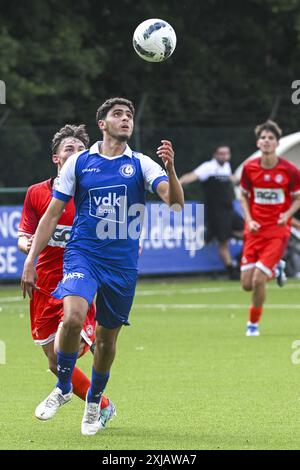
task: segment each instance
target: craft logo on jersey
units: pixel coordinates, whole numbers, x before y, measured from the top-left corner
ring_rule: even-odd
[[[82,173],[99,173],[101,170],[98,168],[84,168],[83,170],[82,168]]]
[[[131,164],[125,164],[121,166],[119,170],[120,173],[123,177],[128,178],[132,177],[135,173],[136,171],[135,166]]]
[[[56,227],[54,232],[51,238],[48,243],[49,246],[56,247],[65,248],[67,243],[70,238],[72,226],[60,225],[58,224]]]
[[[283,189],[279,188],[254,188],[254,202],[257,204],[266,205],[270,205],[283,204],[285,201],[285,195]]]
[[[89,190],[89,212],[90,216],[95,217],[99,219],[104,219],[108,221],[112,221],[118,223],[124,223],[125,219],[127,202],[127,185],[117,185],[115,186],[111,186],[94,188]]]

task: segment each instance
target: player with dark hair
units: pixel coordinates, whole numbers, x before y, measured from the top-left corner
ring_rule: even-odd
[[[50,294],[55,288],[62,277],[63,269],[63,255],[65,246],[70,234],[75,214],[74,202],[72,198],[66,206],[48,243],[39,256],[36,268],[38,276],[37,288],[32,292],[32,297],[30,301],[30,312],[32,336],[35,344],[42,346],[44,352],[47,356],[50,370],[57,376],[57,363],[56,348],[59,338],[60,330],[63,320],[63,300],[54,299]],[[82,151],[88,146],[89,138],[83,125],[76,126],[67,124],[56,133],[52,141],[52,160],[57,167],[57,176],[29,187],[25,198],[19,230],[18,248],[27,255],[30,250],[35,232],[39,222],[43,216],[52,198],[52,192],[58,182],[60,171],[70,155]],[[92,303],[81,331],[81,338],[79,350],[79,357],[91,348],[95,338],[95,307]],[[78,368],[74,368],[72,379],[73,392],[79,397],[84,400],[90,384],[89,378]],[[52,409],[51,403],[43,402],[35,411],[36,417],[40,419],[49,419]],[[112,403],[104,396],[101,403],[103,409],[102,416],[104,424],[114,411]]]
[[[241,267],[241,284],[245,291],[252,291],[252,304],[249,310],[249,319],[246,332],[246,336],[259,336],[258,324],[262,314],[266,293],[266,282],[274,277],[274,272],[284,253],[290,234],[291,217],[300,208],[300,176],[299,171],[294,165],[283,158],[277,156],[276,151],[282,131],[275,122],[270,120],[254,128],[257,141],[257,147],[262,151],[260,156],[249,160],[245,163],[241,177],[242,205],[244,211],[246,224],[245,229],[245,239]]]
[[[131,102],[122,98],[115,98],[106,101],[97,111],[97,124],[103,135],[103,141],[97,142],[88,150],[76,154],[69,158],[61,171],[59,185],[54,191],[51,203],[38,228],[29,254],[25,263],[22,279],[23,293],[31,296],[36,284],[35,259],[47,243],[68,201],[74,196],[76,211],[76,216],[64,256],[64,277],[53,294],[57,298],[64,298],[64,321],[59,340],[57,386],[47,399],[53,401],[54,413],[59,408],[59,404],[67,403],[71,397],[71,378],[78,354],[80,334],[88,309],[97,291],[96,311],[96,341],[91,384],[86,399],[86,405],[81,427],[82,435],[93,435],[102,428],[99,407],[101,397],[109,378],[111,367],[115,357],[117,338],[122,326],[128,324],[128,318],[135,292],[140,231],[142,223],[141,215],[145,206],[145,190],[154,192],[171,207],[178,210],[184,206],[183,191],[174,169],[174,152],[170,141],[163,140],[156,153],[164,163],[166,171],[146,155],[131,150],[127,143],[132,134],[134,125],[134,108]]]

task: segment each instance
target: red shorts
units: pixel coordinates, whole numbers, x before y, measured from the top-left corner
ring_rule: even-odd
[[[33,297],[30,302],[31,331],[34,342],[39,345],[45,345],[53,341],[59,326],[63,321],[63,301],[56,299],[45,293],[35,290],[33,292]],[[89,309],[81,332],[81,335],[87,345],[87,350],[95,339],[95,325],[96,323],[95,318],[96,310],[94,304],[92,304]]]
[[[273,277],[273,271],[276,266],[284,254],[289,238],[289,236],[280,237],[271,239],[262,237],[256,234],[249,233],[245,236],[241,266],[241,271],[245,271],[257,267],[270,277]]]

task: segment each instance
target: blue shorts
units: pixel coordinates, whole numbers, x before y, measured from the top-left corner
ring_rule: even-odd
[[[112,269],[109,266],[97,263],[88,256],[69,250],[65,252],[64,261],[63,278],[51,296],[60,299],[70,295],[84,297],[90,306],[97,292],[96,309],[96,319],[99,324],[104,327],[110,329],[118,328],[122,325],[129,325],[128,319],[134,297],[137,278],[137,271],[131,271]]]

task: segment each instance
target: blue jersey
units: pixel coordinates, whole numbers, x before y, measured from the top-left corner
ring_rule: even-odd
[[[112,157],[107,157],[99,153],[99,146],[100,142],[96,142],[90,149],[71,156],[62,168],[59,180],[53,192],[53,197],[67,202],[74,196],[76,213],[70,237],[66,249],[66,254],[76,251],[87,256],[96,263],[117,268],[133,270],[137,269],[139,237],[141,229],[142,212],[145,206],[145,199],[146,191],[155,192],[159,182],[168,180],[166,173],[159,165],[146,155],[132,151],[128,144],[123,155]]]

